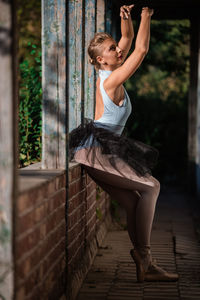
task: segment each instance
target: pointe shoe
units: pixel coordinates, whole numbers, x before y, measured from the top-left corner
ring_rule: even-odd
[[[137,280],[138,282],[151,281],[177,281],[179,277],[178,274],[174,273],[170,273],[166,271],[160,267],[156,265],[156,260],[154,259],[150,261],[149,265],[145,266],[141,257],[137,250],[138,249],[131,249],[130,252],[131,255],[136,264]]]
[[[179,277],[179,275],[175,273],[172,273],[168,272],[160,267],[156,264],[156,260],[154,259],[151,263],[148,269],[145,273],[144,280],[147,281],[177,281]]]
[[[137,249],[134,248],[130,250],[130,253],[132,257],[135,262],[136,266],[137,280],[139,282],[143,282],[145,278],[145,274],[148,269],[149,265],[147,265],[145,266],[142,260],[142,258],[139,253]]]

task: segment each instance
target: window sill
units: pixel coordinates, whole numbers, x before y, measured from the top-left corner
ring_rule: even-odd
[[[32,164],[26,167],[18,169],[18,180],[19,178],[18,185],[18,193],[21,194],[25,193],[32,190],[49,183],[50,182],[54,180],[58,177],[62,177],[66,172],[66,170],[55,169],[51,170],[41,168],[41,162],[33,164]]]

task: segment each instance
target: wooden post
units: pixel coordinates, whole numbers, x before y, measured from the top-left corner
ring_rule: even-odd
[[[188,179],[189,189],[192,193],[196,194],[197,184],[197,141],[198,143],[197,134],[197,102],[198,96],[197,92],[198,88],[198,71],[199,59],[198,55],[199,43],[198,38],[199,40],[199,21],[196,19],[191,19],[190,52],[190,86],[189,95],[188,118]]]
[[[196,169],[197,187],[197,193],[199,200],[200,198],[200,21],[198,18],[197,30],[198,50],[197,54],[198,60],[198,70],[197,89],[197,127],[196,132],[197,130],[196,141],[197,146],[196,161]]]
[[[83,112],[82,103],[84,99],[83,78],[83,71],[84,61],[83,55],[84,51],[83,47],[84,31],[84,11],[85,7],[83,1],[84,0],[79,0],[75,1],[71,0],[69,2],[69,12],[68,17],[69,21],[68,34],[69,44],[67,61],[68,65],[68,90],[69,96],[68,100],[69,104],[69,132],[80,124]]]
[[[66,4],[67,2],[63,0],[42,0],[42,77],[43,99],[42,122],[43,131],[42,132],[42,169],[66,169],[66,136],[67,120],[66,97]]]
[[[17,192],[17,170],[18,160],[17,145],[18,137],[17,114],[17,93],[16,82],[17,78],[16,65],[16,34],[14,30],[16,27],[15,21],[16,21],[15,13],[16,9],[12,1],[0,1],[0,22],[1,26],[0,49],[0,122],[0,299],[4,299],[9,300],[13,299],[14,294],[13,257],[13,239],[14,235],[13,230],[14,226],[13,225],[14,208]]]
[[[94,66],[89,63],[88,58],[87,49],[90,41],[93,37],[96,31],[96,7],[95,5],[96,1],[94,0],[85,0],[85,53],[85,58],[84,79],[84,111],[84,117],[88,118],[93,119],[94,115],[94,111],[95,91],[95,73]]]
[[[96,32],[104,32],[105,30],[105,0],[97,0],[96,17]]]

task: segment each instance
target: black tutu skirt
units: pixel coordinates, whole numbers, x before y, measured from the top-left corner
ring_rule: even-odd
[[[157,162],[159,154],[157,149],[140,141],[131,138],[127,136],[128,131],[126,127],[112,124],[107,124],[98,122],[88,118],[84,118],[84,122],[70,132],[69,137],[69,159],[73,160],[75,155],[79,149],[87,149],[88,160],[90,156],[90,164],[92,167],[98,154],[105,156],[113,168],[117,169],[117,162],[119,159],[128,164],[131,168],[138,176],[143,177],[147,175],[151,175],[151,171],[155,166]]]

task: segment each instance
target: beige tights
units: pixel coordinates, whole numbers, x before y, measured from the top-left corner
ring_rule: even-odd
[[[117,200],[126,210],[127,222],[127,227],[129,236],[132,242],[133,246],[139,250],[140,254],[147,262],[151,260],[150,243],[151,233],[157,199],[160,191],[160,185],[159,181],[152,176],[148,176],[148,180],[138,176],[137,175],[136,180],[129,179],[125,177],[120,176],[88,166],[89,165],[84,165],[84,167],[91,178],[109,194],[112,198]]]

